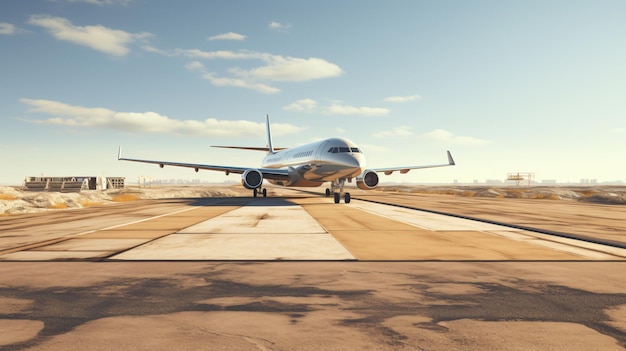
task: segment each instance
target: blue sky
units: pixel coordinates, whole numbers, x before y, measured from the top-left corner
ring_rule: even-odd
[[[381,181],[421,183],[505,179],[507,172],[535,172],[537,180],[554,179],[564,182],[589,178],[601,181],[626,180],[626,20],[626,2],[622,1],[236,1],[64,0],[1,1],[0,7],[0,184],[20,184],[26,175],[84,175],[125,176],[133,183],[139,175],[160,179],[181,178],[213,181],[238,180],[238,176],[171,168],[116,161],[118,145],[123,145],[125,157],[256,167],[264,154],[249,151],[213,149],[210,145],[265,146],[264,114],[272,116],[275,145],[287,147],[332,136],[347,137],[363,148],[370,168],[445,163],[445,150],[452,150],[457,167],[413,171],[405,175],[382,176]]]

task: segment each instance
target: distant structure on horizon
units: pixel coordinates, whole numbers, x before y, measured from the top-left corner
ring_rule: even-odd
[[[514,173],[508,173],[507,176],[507,181],[514,181],[518,187],[521,181],[527,181],[528,186],[530,186],[531,182],[535,177],[535,173],[533,172],[516,172]]]
[[[24,190],[31,191],[64,192],[79,192],[83,190],[95,190],[118,189],[124,188],[125,177],[106,177],[84,176],[74,176],[56,177],[37,176],[33,177],[26,177],[24,183]]]

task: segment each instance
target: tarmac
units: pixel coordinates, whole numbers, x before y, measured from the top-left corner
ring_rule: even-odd
[[[175,349],[240,350],[274,349],[349,350],[440,350],[517,350],[540,349],[563,350],[623,350],[626,343],[626,249],[572,240],[514,228],[358,200],[338,205],[328,198],[272,188],[268,198],[241,197],[189,199],[145,200],[115,205],[16,216],[0,217],[0,329],[0,350],[116,349],[157,350]],[[626,234],[619,228],[600,227],[598,236],[619,239]],[[522,215],[525,202],[503,201],[510,222],[516,222],[511,210],[517,205]],[[412,196],[375,193],[389,201],[406,203]],[[424,206],[437,196],[417,195],[412,198],[414,205]],[[493,199],[477,199],[472,211],[479,212],[481,202],[493,213]],[[540,202],[541,206],[559,206],[563,212],[568,203]],[[594,219],[585,218],[585,235],[594,235],[589,223]],[[438,202],[450,205],[455,199],[449,196]],[[551,226],[548,216],[540,225]],[[458,209],[467,208],[464,198]]]

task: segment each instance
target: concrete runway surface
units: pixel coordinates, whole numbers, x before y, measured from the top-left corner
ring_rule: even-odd
[[[196,349],[209,350],[439,350],[444,349],[473,350],[623,350],[626,345],[626,255],[623,249],[562,239],[517,229],[362,201],[337,205],[327,198],[303,195],[287,189],[271,189],[269,198],[227,198],[144,200],[116,205],[0,218],[0,335],[0,350],[123,349],[146,350]],[[578,224],[570,219],[578,217],[586,235],[623,240],[622,222],[623,206],[585,209],[585,216],[567,211],[565,202],[535,200],[535,206],[560,207],[561,218],[535,214],[530,222],[526,202],[500,199],[509,224],[517,221],[550,227],[566,219],[573,230]],[[414,202],[416,206],[429,206],[428,198],[452,211],[456,200],[458,213],[470,207],[478,215],[482,205],[487,214],[498,215],[492,199],[478,199],[469,207],[465,199],[376,193],[390,202]],[[603,213],[600,219],[588,214]]]

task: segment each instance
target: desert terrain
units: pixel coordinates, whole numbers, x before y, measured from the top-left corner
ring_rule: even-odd
[[[37,192],[24,191],[21,186],[0,186],[0,215],[7,215],[64,209],[79,208],[145,199],[175,198],[222,197],[251,196],[250,191],[237,184],[229,185],[217,184],[215,185],[189,186],[156,186],[144,188],[130,186],[123,189],[112,189],[104,191],[83,191],[79,193]],[[351,187],[346,188],[355,195],[374,195],[386,192],[405,194],[440,195],[445,195],[449,197],[514,199],[560,201],[563,205],[575,202],[608,205],[626,205],[626,186],[535,186],[531,187],[497,186],[411,185],[383,185],[372,191],[364,191]],[[308,191],[323,193],[324,188],[303,188]]]

